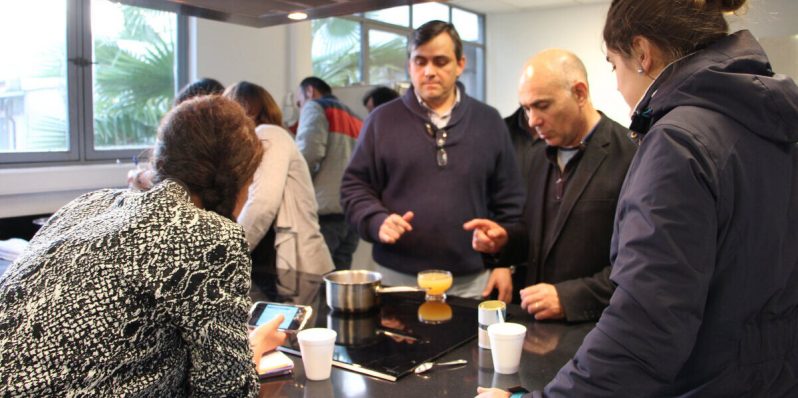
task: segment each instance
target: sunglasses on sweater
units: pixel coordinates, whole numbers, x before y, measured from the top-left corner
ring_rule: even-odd
[[[426,130],[429,135],[434,138],[436,146],[436,159],[438,167],[445,167],[448,163],[448,156],[446,151],[444,147],[448,134],[444,129],[438,128],[430,123],[425,123]]]

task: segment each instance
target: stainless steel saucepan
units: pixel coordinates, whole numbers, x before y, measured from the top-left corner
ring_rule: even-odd
[[[343,270],[330,273],[324,276],[327,305],[335,311],[351,313],[366,312],[379,306],[379,298],[380,294],[396,292],[406,292],[423,291],[417,287],[399,286],[386,288],[381,286],[382,275],[377,272],[362,270]]]

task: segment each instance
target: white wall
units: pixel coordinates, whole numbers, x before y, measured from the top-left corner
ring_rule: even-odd
[[[34,168],[0,169],[0,218],[51,213],[81,194],[102,188],[126,186],[126,175],[133,165],[125,164],[103,164],[87,166],[66,166]]]
[[[490,14],[486,16],[486,30],[487,102],[497,108],[501,114],[507,116],[518,108],[517,89],[521,69],[526,59],[545,49],[558,47],[571,51],[581,58],[588,71],[588,78],[594,105],[610,117],[623,125],[629,122],[629,109],[616,87],[615,78],[603,52],[603,42],[601,34],[605,17],[609,4],[576,6],[508,14]]]
[[[502,115],[508,115],[517,108],[517,86],[521,68],[525,60],[536,53],[547,48],[560,47],[576,53],[586,65],[594,105],[624,126],[629,122],[629,108],[617,91],[615,77],[605,59],[603,48],[602,30],[609,4],[576,6],[525,12],[490,14],[486,16],[487,56],[487,102],[497,108]],[[793,54],[798,53],[798,24],[794,23],[798,15],[798,0],[749,0],[749,7],[740,14],[728,17],[731,32],[747,28],[762,41],[763,46],[768,53],[775,71],[797,77],[798,59]]]
[[[732,15],[726,18],[730,25],[730,31],[733,32],[742,29],[749,29],[758,38],[795,35],[798,31],[798,24],[795,22],[798,17],[798,1],[792,0],[749,0],[747,9],[740,10],[739,15]]]
[[[798,1],[792,0],[749,0],[749,8],[739,15],[732,15],[727,18],[730,25],[730,31],[736,31],[742,29],[749,29],[758,39],[767,53],[774,71],[780,73],[788,75],[798,80],[798,24],[794,23],[798,15]]]
[[[227,87],[243,79],[265,87],[280,105],[286,93],[291,91],[287,77],[291,61],[285,56],[289,51],[289,26],[270,27],[261,29],[202,19],[191,18],[189,27],[191,40],[190,41],[189,58],[196,61],[189,66],[189,82],[204,77],[215,78]]]

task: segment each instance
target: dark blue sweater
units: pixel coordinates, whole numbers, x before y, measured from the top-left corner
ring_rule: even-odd
[[[462,224],[474,218],[490,218],[502,223],[515,222],[521,215],[524,200],[521,181],[506,126],[496,110],[467,96],[460,84],[461,101],[454,109],[446,130],[448,135],[445,145],[449,163],[442,167],[437,165],[435,140],[426,132],[425,123],[431,123],[425,109],[419,104],[412,88],[402,97],[381,106],[370,114],[365,123],[342,183],[342,203],[348,221],[356,227],[363,238],[373,243],[373,257],[379,264],[410,275],[424,269],[446,269],[457,275],[474,274],[484,269],[482,256],[471,248],[471,233],[463,230]],[[403,214],[407,211],[414,211],[413,231],[406,233],[393,246],[379,243],[378,232],[383,221],[392,213]]]

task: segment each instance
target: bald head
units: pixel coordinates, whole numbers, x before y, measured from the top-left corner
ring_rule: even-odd
[[[565,50],[559,49],[549,49],[541,52],[526,61],[521,78],[520,85],[522,86],[528,81],[534,79],[552,84],[556,84],[569,91],[573,85],[578,82],[583,82],[587,87],[587,72],[585,67],[581,60],[574,54]]]
[[[530,127],[535,129],[540,137],[546,141],[548,145],[568,148],[577,146],[581,140],[600,119],[600,114],[594,109],[590,100],[586,69],[580,59],[572,53],[561,49],[549,49],[539,53],[525,62],[520,81],[518,95],[520,105],[525,109]]]

